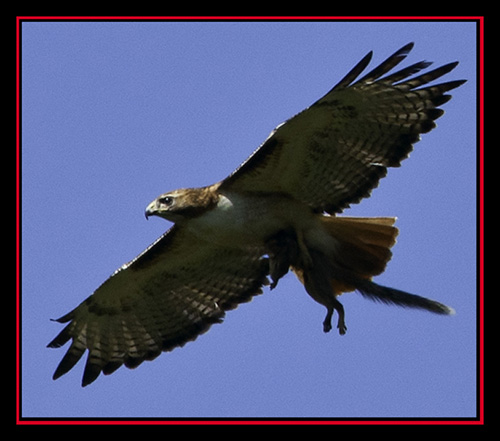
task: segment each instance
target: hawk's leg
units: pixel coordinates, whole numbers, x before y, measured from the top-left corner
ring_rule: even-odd
[[[324,332],[329,332],[332,328],[331,320],[335,309],[339,315],[337,327],[341,335],[346,334],[345,315],[343,306],[337,299],[332,284],[332,269],[326,257],[318,251],[308,250],[302,233],[286,228],[266,240],[269,258],[269,273],[272,280],[271,289],[275,288],[280,278],[286,274],[291,266],[299,269],[302,273],[304,286],[313,299],[326,306],[327,312],[323,325]]]
[[[296,265],[299,251],[296,236],[292,229],[280,231],[266,241],[266,246],[268,250],[269,258],[269,271],[272,281],[270,288],[273,289],[277,286],[278,282],[289,270],[290,266]]]
[[[334,299],[335,307],[331,307],[327,308],[327,314],[323,323],[323,329],[325,333],[328,333],[332,328],[331,320],[334,312],[337,309],[339,316],[337,327],[340,335],[345,335],[347,328],[345,324],[345,315],[343,306],[338,300]]]
[[[322,254],[311,250],[310,255],[312,258],[312,267],[303,270],[304,286],[311,297],[327,308],[327,314],[323,323],[323,328],[324,332],[329,332],[332,328],[331,320],[335,310],[337,310],[339,317],[337,327],[339,330],[340,335],[344,335],[347,329],[345,322],[345,314],[343,306],[337,299],[332,283],[332,269],[327,259]]]
[[[334,312],[334,309],[332,308],[328,308],[327,310],[327,314],[323,323],[323,329],[325,333],[328,333],[332,328],[331,320]]]
[[[298,248],[300,253],[299,254],[301,261],[301,265],[305,270],[312,268],[313,264],[313,260],[311,256],[305,243],[304,235],[302,231],[298,231],[297,234],[297,242]]]

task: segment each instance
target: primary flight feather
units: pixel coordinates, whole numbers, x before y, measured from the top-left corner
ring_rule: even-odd
[[[453,63],[419,74],[431,64],[419,62],[395,72],[390,71],[409,54],[414,44],[408,44],[359,79],[373,56],[368,54],[327,94],[312,105],[276,128],[265,141],[238,169],[225,179],[207,187],[176,190],[163,194],[148,205],[145,215],[162,217],[176,224],[135,259],[121,267],[78,307],[57,320],[67,325],[48,346],[58,348],[71,341],[69,348],[54,373],[54,380],[69,371],[88,352],[82,383],[87,386],[102,373],[110,374],[123,365],[131,368],[192,340],[223,319],[225,312],[261,293],[264,286],[276,287],[280,278],[292,269],[311,297],[328,309],[322,328],[326,333],[332,328],[331,319],[336,310],[339,316],[337,325],[340,335],[346,332],[344,308],[337,297],[343,292],[356,290],[372,300],[444,314],[453,313],[452,309],[436,301],[377,284],[370,279],[384,271],[397,235],[394,218],[356,218],[335,216],[351,204],[369,196],[389,167],[397,167],[406,158],[421,134],[430,131],[444,111],[439,107],[451,98],[447,92],[463,84],[463,80],[432,84],[435,80],[450,72],[458,63]]]

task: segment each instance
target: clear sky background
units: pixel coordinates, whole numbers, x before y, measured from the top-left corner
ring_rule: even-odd
[[[476,24],[471,22],[26,22],[22,24],[22,417],[474,417],[476,408]],[[456,315],[449,317],[373,303],[354,293],[343,295],[348,330],[346,336],[321,331],[325,309],[310,298],[292,274],[280,281],[279,287],[228,313],[225,320],[195,341],[131,370],[123,368],[83,389],[80,385],[84,360],[57,382],[50,377],[66,350],[45,348],[63,326],[49,320],[67,313],[94,291],[114,270],[137,255],[171,225],[159,218],[144,219],[145,206],[161,193],[175,188],[207,185],[223,179],[258,147],[274,127],[316,101],[344,76],[368,51],[374,50],[373,66],[412,40],[416,46],[403,66],[425,59],[439,65],[458,60],[460,64],[446,79],[468,79],[467,83],[455,91],[436,130],[426,135],[400,169],[392,169],[370,198],[344,212],[350,216],[397,216],[400,233],[391,263],[377,282],[435,299],[456,308]]]

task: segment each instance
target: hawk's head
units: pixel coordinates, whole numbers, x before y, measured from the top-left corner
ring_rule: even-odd
[[[217,202],[219,196],[214,185],[209,187],[197,188],[181,189],[165,193],[161,195],[150,203],[146,208],[145,213],[146,219],[150,216],[158,216],[175,223],[195,217],[199,216],[214,206]]]

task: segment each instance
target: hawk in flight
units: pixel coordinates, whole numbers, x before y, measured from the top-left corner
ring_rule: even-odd
[[[390,167],[396,167],[407,157],[422,133],[429,132],[443,112],[439,107],[450,99],[447,92],[463,84],[463,80],[431,84],[437,79],[450,72],[458,63],[453,63],[416,75],[431,64],[423,60],[395,72],[389,72],[408,55],[414,44],[408,44],[359,79],[371,59],[371,51],[334,87],[323,97],[306,109],[277,127],[257,150],[235,171],[222,181],[206,187],[175,190],[163,194],[148,205],[144,214],[163,218],[175,224],[140,255],[120,268],[80,305],[56,321],[68,324],[48,346],[56,349],[72,341],[54,374],[54,380],[68,372],[88,350],[82,385],[88,385],[102,373],[110,374],[122,365],[131,368],[195,339],[215,323],[220,323],[227,311],[261,293],[264,286],[276,287],[279,280],[291,269],[313,299],[327,308],[322,330],[330,332],[333,313],[338,315],[337,327],[340,334],[346,333],[344,309],[338,298],[341,293],[355,290],[372,300],[444,314],[453,313],[452,309],[433,300],[377,284],[371,279],[385,270],[398,231],[394,226],[395,218],[369,218],[337,217],[344,209],[368,196]]]

